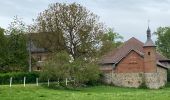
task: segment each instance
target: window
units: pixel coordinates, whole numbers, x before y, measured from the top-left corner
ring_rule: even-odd
[[[40,70],[42,69],[39,67],[37,67],[38,72]]]
[[[150,52],[148,52],[148,55],[150,55]]]
[[[41,56],[38,56],[37,60],[39,61],[43,61],[42,60]]]

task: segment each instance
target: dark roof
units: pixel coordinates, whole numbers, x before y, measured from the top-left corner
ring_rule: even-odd
[[[159,62],[157,62],[157,66],[167,69],[169,68],[167,67],[161,63]]]
[[[48,51],[44,48],[37,47],[31,40],[31,53],[43,53]],[[29,51],[29,44],[27,47]]]
[[[144,47],[146,47],[151,46],[156,47],[154,43],[151,39],[150,39],[146,41],[144,45]]]
[[[149,47],[147,46],[151,47],[149,46],[155,47],[155,45],[151,38],[151,31],[148,25],[147,34],[147,40],[144,45],[144,47]]]
[[[113,63],[117,63],[124,57],[132,50],[136,51],[137,52],[141,55],[143,55],[143,51],[144,53],[143,49],[144,43],[133,37],[131,38],[123,44],[117,48],[109,52],[102,57],[99,62],[101,64]],[[165,60],[168,58],[166,58],[160,54],[161,53],[156,52],[156,58],[158,61],[161,60]]]

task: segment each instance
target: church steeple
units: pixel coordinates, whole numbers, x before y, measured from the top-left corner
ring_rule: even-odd
[[[147,34],[147,40],[150,40],[151,38],[151,31],[148,25]]]
[[[155,45],[151,38],[151,31],[149,27],[149,24],[148,27],[146,34],[147,32],[147,40],[144,45],[145,46],[155,46]]]
[[[149,26],[148,24],[148,28],[146,32],[147,36],[147,39],[143,47],[144,53],[144,69],[145,73],[157,72],[156,71],[156,48],[154,47],[156,47],[154,43],[151,38],[151,31],[149,27]]]

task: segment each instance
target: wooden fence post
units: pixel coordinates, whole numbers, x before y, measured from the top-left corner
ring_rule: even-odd
[[[58,86],[59,84],[59,77],[58,79]]]
[[[36,78],[36,84],[38,87],[38,78]]]
[[[24,86],[25,88],[26,77],[24,77]]]
[[[49,78],[48,80],[48,88],[49,86]]]
[[[10,77],[10,88],[12,85],[12,77]]]
[[[66,77],[66,87],[68,85],[68,81]]]

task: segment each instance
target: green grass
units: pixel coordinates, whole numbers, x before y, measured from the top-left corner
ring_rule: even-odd
[[[168,100],[170,97],[170,87],[162,88],[164,89],[155,90],[143,89],[125,88],[116,87],[108,86],[99,86],[84,88],[79,89],[81,90],[75,91],[71,90],[53,89],[49,89],[45,87],[39,86],[38,87],[34,84],[28,84],[30,85],[26,85],[26,87],[23,87],[23,85],[13,85],[11,88],[7,85],[0,85],[0,100]]]

